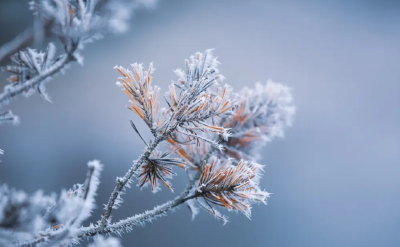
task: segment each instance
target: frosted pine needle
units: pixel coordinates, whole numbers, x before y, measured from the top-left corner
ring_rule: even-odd
[[[147,159],[147,160],[141,167],[138,172],[138,176],[139,180],[137,185],[140,187],[144,187],[150,184],[152,192],[155,193],[160,189],[158,182],[160,182],[167,188],[171,191],[173,191],[171,184],[166,180],[173,177],[172,176],[177,174],[172,171],[172,166],[177,166],[181,168],[185,168],[185,164],[179,159],[173,158],[168,158],[169,153],[162,154],[159,152],[155,151],[151,157]]]
[[[217,120],[232,113],[232,109],[237,103],[231,99],[231,88],[227,84],[223,87],[213,88],[217,84],[218,80],[222,80],[223,76],[219,74],[217,67],[218,61],[212,55],[211,50],[207,50],[205,54],[197,53],[191,57],[191,63],[186,59],[186,67],[185,71],[177,70],[175,71],[179,78],[178,82],[171,84],[165,98],[168,105],[168,109],[164,110],[161,117],[159,109],[159,88],[151,86],[151,74],[153,70],[152,63],[147,71],[143,71],[143,66],[136,63],[132,65],[133,72],[119,66],[114,67],[123,75],[117,85],[129,96],[131,105],[127,107],[144,120],[151,130],[154,136],[160,135],[164,139],[169,138],[174,139],[173,134],[177,132],[189,137],[189,141],[195,140],[208,142],[218,149],[222,149],[221,144],[199,134],[202,132],[217,133],[227,139],[230,134],[229,129],[219,125]]]
[[[258,202],[266,203],[269,193],[260,189],[258,185],[260,176],[261,168],[259,164],[247,162],[242,160],[235,166],[231,165],[230,160],[225,161],[221,166],[219,159],[212,159],[209,163],[203,166],[203,171],[196,190],[195,197],[204,199],[204,203],[200,203],[208,212],[222,219],[216,212],[212,205],[222,206],[229,211],[234,210],[240,211],[249,218],[251,214],[251,204]]]
[[[133,72],[120,66],[116,66],[115,69],[124,77],[119,77],[120,81],[116,84],[121,86],[124,93],[129,97],[131,105],[127,107],[136,114],[142,119],[143,119],[153,132],[155,133],[161,129],[162,125],[162,119],[159,115],[159,101],[158,103],[160,89],[156,86],[153,88],[151,84],[152,80],[151,75],[154,69],[152,63],[150,65],[148,71],[143,71],[143,66],[136,63],[132,65]]]
[[[224,124],[225,128],[232,128],[231,135],[228,140],[222,142],[226,148],[225,152],[230,156],[238,159],[247,158],[258,158],[258,151],[266,142],[271,140],[276,137],[283,137],[285,127],[290,126],[295,112],[295,108],[292,94],[290,88],[279,83],[269,81],[264,85],[257,83],[254,89],[244,88],[239,94],[239,104],[232,117],[225,119]]]
[[[202,141],[198,142],[187,136],[182,134],[177,133],[172,135],[167,139],[168,145],[169,150],[173,151],[181,158],[186,161],[187,165],[186,169],[187,168],[198,170],[202,165],[205,157],[210,151],[212,147],[210,143]]]
[[[170,85],[166,98],[169,106],[168,112],[170,116],[171,125],[176,125],[179,132],[193,138],[198,138],[216,145],[213,141],[203,138],[199,135],[197,135],[198,131],[219,133],[225,137],[229,136],[229,129],[215,123],[215,120],[231,112],[236,103],[230,99],[230,94],[231,90],[230,86],[226,85],[222,88],[211,89],[213,86],[218,85],[218,81],[222,81],[223,77],[219,72],[217,67],[219,63],[216,58],[212,55],[212,50],[207,50],[204,54],[199,52],[192,56],[190,62],[186,60],[185,70],[178,69],[174,71],[179,77],[178,81]]]
[[[39,52],[34,49],[28,48],[20,51],[13,55],[11,58],[13,65],[6,66],[5,70],[13,74],[9,76],[8,81],[10,82],[10,86],[14,87],[22,84],[38,75],[40,75],[42,71],[44,71],[52,66],[57,60],[56,54],[56,50],[55,46],[50,42],[45,51],[39,51]],[[34,88],[25,91],[25,96],[31,95],[35,89],[36,89],[41,96],[46,100],[50,101],[49,97],[46,93],[44,85],[45,81],[43,81]]]

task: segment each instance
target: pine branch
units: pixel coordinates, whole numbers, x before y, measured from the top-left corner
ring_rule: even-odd
[[[27,52],[28,57],[33,50],[29,47],[43,42],[46,38],[53,37],[60,40],[66,54],[62,56],[47,68],[32,75],[27,76],[25,72],[32,70],[40,70],[37,66],[31,67],[23,67],[20,62],[9,71],[15,74],[8,79],[12,84],[5,87],[4,92],[0,94],[0,108],[6,104],[17,95],[24,93],[28,95],[33,91],[29,89],[36,89],[46,100],[50,101],[48,96],[44,91],[43,83],[67,65],[70,61],[76,61],[81,64],[84,58],[77,52],[83,49],[84,45],[109,33],[120,33],[126,31],[130,14],[132,10],[142,5],[149,6],[155,1],[151,0],[108,0],[90,1],[78,0],[74,1],[66,0],[32,0],[29,4],[32,11],[35,17],[33,27],[29,28],[17,36],[12,40],[0,47],[0,65],[6,58],[15,54],[19,56],[21,52]],[[36,57],[29,60],[35,65]]]
[[[260,202],[266,203],[269,193],[258,187],[263,170],[260,164],[243,160],[242,156],[251,156],[258,150],[256,145],[283,134],[283,127],[289,125],[294,111],[293,101],[289,89],[279,84],[270,82],[265,86],[257,85],[255,91],[247,90],[242,94],[238,103],[229,86],[210,88],[217,80],[224,78],[218,73],[217,66],[218,62],[208,50],[206,54],[198,53],[191,57],[191,62],[187,61],[185,71],[177,70],[178,82],[170,86],[166,99],[169,109],[162,109],[159,113],[159,88],[151,85],[152,64],[146,72],[140,64],[133,64],[134,73],[121,67],[115,67],[124,76],[118,79],[123,83],[117,83],[130,98],[130,109],[145,121],[155,138],[147,143],[131,120],[132,128],[146,144],[146,148],[122,178],[117,178],[117,183],[105,207],[100,221],[85,227],[80,227],[83,220],[90,216],[90,212],[94,205],[94,194],[98,184],[99,171],[102,166],[96,161],[89,163],[88,177],[85,184],[78,184],[66,193],[62,193],[58,204],[50,200],[38,209],[47,208],[46,218],[57,224],[35,229],[34,239],[16,244],[18,246],[35,246],[42,243],[62,246],[78,243],[80,239],[113,233],[118,235],[133,230],[133,226],[140,226],[164,216],[171,210],[186,202],[194,217],[197,210],[193,203],[197,203],[208,212],[226,223],[228,219],[217,211],[218,207],[241,212],[250,219],[252,204]],[[117,209],[122,202],[121,196],[129,186],[134,175],[139,177],[138,187],[150,184],[154,193],[158,187],[157,182],[162,182],[168,189],[172,190],[171,184],[166,179],[175,174],[172,169],[172,164],[187,170],[189,181],[187,187],[178,197],[152,209],[112,223],[111,218],[112,210]],[[63,55],[49,67],[33,70],[40,64],[45,64],[46,59],[38,59],[31,67],[29,62],[22,54],[19,61],[28,61],[26,68],[33,75],[33,79],[16,83],[0,96],[0,107],[19,94],[40,85],[40,81],[56,73],[70,61],[74,60],[74,45],[65,49],[69,55]],[[169,152],[162,154],[156,149],[166,139],[169,143]],[[107,246],[106,242],[120,244],[113,239],[107,240],[101,238],[95,243]],[[21,76],[20,70],[8,66],[9,71]],[[10,220],[3,224],[3,229],[8,230]],[[13,197],[7,198],[8,193],[5,189],[5,199],[13,202]],[[39,194],[39,200],[27,199],[31,201],[44,203]],[[189,175],[190,171],[197,171],[191,180]],[[179,158],[166,157],[174,152]],[[69,210],[60,213],[60,205]],[[222,149],[221,141],[227,149]],[[24,235],[23,240],[30,239]],[[35,51],[29,50],[29,55]],[[176,91],[174,85],[181,91]],[[208,135],[202,135],[205,131]]]
[[[72,54],[63,54],[60,58],[55,64],[44,71],[40,74],[33,78],[20,85],[9,88],[7,88],[4,92],[0,94],[0,107],[4,106],[17,96],[21,94],[30,89],[35,88],[43,81],[54,75],[64,68],[69,63],[76,60]]]

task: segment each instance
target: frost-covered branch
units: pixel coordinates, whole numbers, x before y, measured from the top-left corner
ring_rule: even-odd
[[[131,183],[131,178],[142,164],[148,162],[144,167],[144,171],[139,174],[139,185],[143,186],[147,180],[152,184],[152,191],[157,185],[158,179],[170,190],[170,184],[164,180],[164,175],[170,176],[172,172],[169,167],[161,166],[149,160],[152,153],[160,142],[167,140],[176,149],[176,153],[191,164],[187,169],[198,169],[201,165],[210,149],[221,149],[220,141],[229,144],[231,133],[229,127],[237,127],[233,117],[228,121],[224,115],[231,114],[231,110],[236,104],[234,95],[230,97],[232,89],[226,85],[213,92],[210,87],[224,77],[217,72],[218,61],[212,56],[211,49],[204,54],[198,53],[191,57],[191,62],[186,60],[186,70],[176,70],[179,80],[171,85],[165,97],[169,108],[159,110],[159,88],[152,85],[153,64],[145,72],[142,65],[136,63],[132,65],[133,72],[120,66],[115,67],[122,76],[117,83],[130,98],[130,104],[128,108],[141,118],[148,126],[155,137],[145,151],[123,178],[117,178],[117,185],[112,194],[102,217],[103,225],[97,230],[102,231],[107,229],[108,220],[111,214],[112,209],[117,207],[123,201],[120,197],[125,185]],[[260,95],[260,105],[253,107],[245,102],[238,106],[236,114],[241,113],[243,108],[247,106],[249,115],[254,114],[253,119],[238,119],[245,122],[251,127],[256,128],[261,123],[268,123],[262,120],[263,116],[274,119],[278,116],[279,126],[275,129],[282,129],[286,120],[290,124],[290,116],[294,112],[291,99],[286,100],[287,110],[272,115],[268,110],[276,108],[279,102],[272,98],[267,100]],[[198,131],[216,133],[220,135],[219,140],[210,139],[201,135]],[[271,89],[276,91],[274,87],[269,87],[266,92],[272,94]],[[277,125],[278,121],[269,123]],[[179,93],[175,90],[175,86],[179,89]],[[161,208],[168,208],[168,204]],[[200,159],[194,161],[196,156]],[[134,126],[135,131],[141,136]],[[280,100],[279,95],[275,99]]]
[[[13,73],[9,78],[9,83],[0,95],[0,108],[9,103],[11,99],[21,94],[28,96],[32,94],[35,90],[50,102],[49,96],[45,92],[44,84],[49,81],[53,76],[66,67],[71,62],[76,61],[82,65],[83,59],[81,52],[85,45],[110,33],[119,33],[124,32],[127,28],[127,22],[133,9],[141,5],[149,6],[155,3],[155,0],[93,0],[89,1],[81,0],[34,0],[30,2],[30,7],[34,15],[34,23],[33,27],[28,29],[9,42],[0,47],[0,63],[7,57],[11,56],[13,64],[6,67],[6,71]],[[37,52],[29,46],[46,41],[49,38],[55,38],[60,41],[64,51],[61,55],[56,56],[54,44],[49,43],[47,51],[41,52]]]
[[[167,212],[194,198],[194,195],[190,196],[190,192],[193,191],[195,183],[199,179],[201,175],[201,171],[197,171],[193,179],[189,183],[184,191],[178,197],[171,201],[167,202],[141,214],[138,214],[108,225],[104,229],[100,231],[99,229],[99,225],[95,225],[91,224],[89,227],[81,227],[74,238],[70,237],[70,242],[76,242],[83,238],[95,237],[95,243],[99,243],[105,240],[100,237],[100,239],[96,239],[99,234],[107,234],[112,233],[117,235],[121,235],[122,233],[132,231],[134,226],[143,226],[147,222],[152,222],[160,217],[165,216]],[[46,241],[50,239],[59,238],[63,233],[59,231],[53,231],[45,235],[30,241],[26,241],[20,244],[21,247],[35,246]],[[117,243],[116,240],[108,240],[110,241]]]
[[[152,73],[154,69],[152,63],[146,72],[141,64],[134,63],[131,71],[120,66],[115,67],[122,76],[117,84],[129,98],[128,108],[146,123],[153,135],[151,141],[146,141],[131,120],[131,126],[145,145],[145,149],[124,176],[117,178],[117,184],[110,196],[100,220],[85,227],[81,226],[82,220],[87,218],[94,204],[92,187],[97,187],[98,181],[94,171],[99,170],[89,163],[88,178],[84,185],[77,185],[68,193],[80,201],[74,214],[69,214],[72,218],[62,221],[56,220],[53,226],[45,231],[41,231],[39,236],[29,236],[18,246],[33,246],[44,243],[64,243],[73,244],[81,239],[94,237],[106,247],[108,243],[119,244],[112,239],[106,240],[97,236],[103,234],[120,234],[134,230],[133,226],[140,226],[166,215],[168,211],[186,203],[192,214],[192,220],[198,212],[198,205],[212,215],[226,223],[227,217],[219,213],[219,209],[241,212],[250,219],[252,205],[258,203],[266,204],[269,193],[260,188],[260,180],[263,166],[254,161],[262,146],[268,141],[283,135],[284,128],[290,125],[295,109],[290,89],[278,83],[269,82],[264,86],[258,83],[254,89],[245,89],[236,95],[229,85],[218,86],[223,77],[218,73],[218,62],[210,49],[203,53],[197,53],[185,62],[185,70],[176,70],[179,79],[171,85],[164,97],[167,108],[160,108],[160,88],[152,85]],[[176,198],[143,213],[137,214],[115,222],[111,221],[112,211],[122,204],[122,196],[133,181],[137,179],[137,186],[141,188],[150,185],[152,192],[156,193],[163,185],[173,192],[170,180],[175,173],[173,167],[185,169],[188,176],[188,184],[185,190]],[[168,152],[160,152],[159,145],[166,141]],[[27,73],[36,73],[38,66],[27,66]],[[50,213],[58,208],[53,206]]]
[[[10,189],[4,185],[0,188],[0,246],[8,246],[12,244],[20,246],[32,246],[41,243],[56,245],[68,244],[76,242],[75,236],[81,225],[84,220],[90,217],[91,213],[95,206],[95,197],[99,182],[99,176],[103,166],[95,160],[88,163],[88,173],[87,178],[84,184],[75,184],[72,189],[66,191],[62,191],[59,197],[54,194],[47,196],[40,191],[31,196],[21,191]]]
[[[87,237],[94,236],[100,233],[113,233],[119,235],[123,233],[132,231],[134,226],[143,226],[147,222],[151,222],[159,218],[159,217],[166,216],[166,213],[176,207],[195,197],[194,195],[190,196],[189,194],[193,189],[196,181],[200,178],[201,172],[197,172],[194,178],[188,185],[186,189],[182,192],[180,196],[171,201],[169,201],[150,210],[140,214],[138,214],[108,225],[99,232],[99,230],[96,226],[92,226],[84,228],[81,230],[79,237]]]
[[[115,67],[122,76],[117,84],[130,99],[128,108],[141,118],[149,127],[155,137],[145,151],[128,171],[123,178],[117,178],[117,185],[112,193],[108,203],[102,216],[102,225],[99,230],[103,231],[107,225],[113,209],[118,207],[121,201],[121,195],[125,186],[131,182],[131,178],[138,170],[143,162],[148,162],[154,165],[149,169],[152,173],[146,173],[149,177],[153,176],[158,177],[152,180],[153,184],[159,180],[171,190],[170,186],[163,179],[162,171],[149,158],[160,142],[169,139],[174,140],[173,134],[177,132],[182,133],[178,128],[183,128],[189,139],[194,140],[207,140],[192,129],[192,125],[199,126],[202,131],[206,131],[218,133],[228,136],[227,129],[222,127],[214,126],[206,121],[223,115],[230,114],[235,103],[228,98],[227,90],[227,86],[222,89],[218,88],[215,93],[209,88],[223,78],[218,72],[218,61],[212,55],[211,50],[207,50],[205,54],[199,53],[191,57],[191,63],[187,59],[185,72],[178,69],[180,94],[176,93],[174,84],[171,85],[168,95],[171,101],[167,102],[170,108],[159,111],[159,87],[152,87],[152,79],[151,75],[154,69],[151,63],[147,71],[143,71],[143,66],[136,63],[132,65],[133,72],[120,66]],[[219,146],[216,142],[210,141],[215,146]]]
[[[102,216],[102,224],[99,229],[99,231],[103,231],[108,223],[112,210],[118,208],[122,202],[121,195],[125,186],[130,184],[132,176],[134,175],[144,161],[149,158],[149,157],[154,150],[161,141],[161,138],[155,138],[152,143],[127,172],[122,178],[117,178],[117,184],[113,191],[107,204],[105,207],[105,211]]]
[[[30,91],[32,89],[36,88],[46,80],[57,73],[64,68],[70,62],[76,60],[72,55],[62,55],[58,60],[58,61],[53,64],[48,68],[43,71],[39,74],[32,78],[20,84],[16,84],[12,86],[6,86],[4,92],[0,94],[0,107],[8,103],[17,96],[23,93]]]
[[[102,166],[98,161],[89,162],[87,180],[82,184],[76,184],[70,190],[61,192],[60,196],[52,195],[46,196],[40,191],[33,195],[0,186],[0,245],[31,246],[64,246],[78,243],[81,239],[94,237],[94,243],[89,246],[120,247],[119,241],[114,238],[104,239],[101,234],[120,234],[133,230],[133,226],[140,226],[166,215],[168,211],[186,203],[192,213],[192,220],[198,212],[197,205],[226,223],[228,219],[218,212],[220,208],[230,211],[238,211],[250,218],[252,204],[265,203],[270,194],[259,187],[263,166],[256,163],[260,149],[266,142],[283,135],[284,128],[290,125],[295,109],[290,89],[278,83],[269,82],[265,85],[257,84],[255,89],[244,89],[237,95],[228,84],[220,85],[224,78],[219,72],[217,58],[213,56],[211,49],[203,53],[197,52],[185,61],[184,69],[175,70],[178,79],[170,85],[164,95],[160,95],[161,88],[153,85],[153,64],[145,71],[142,64],[134,63],[131,70],[120,66],[114,67],[121,75],[117,84],[129,98],[128,109],[135,113],[147,125],[153,136],[150,141],[146,141],[131,119],[131,126],[145,145],[144,151],[123,176],[116,179],[117,184],[111,194],[100,220],[83,228],[82,222],[90,217],[95,204],[94,198],[99,182],[99,177]],[[139,4],[153,4],[153,0],[34,0],[29,4],[35,16],[35,25],[0,48],[0,62],[10,55],[12,63],[3,68],[11,74],[8,79],[9,83],[0,94],[0,109],[21,94],[28,96],[37,91],[44,99],[51,101],[43,85],[74,61],[82,64],[83,60],[81,53],[85,45],[107,34],[125,32],[130,14]],[[111,221],[112,211],[122,204],[122,196],[136,178],[138,188],[149,186],[154,194],[164,186],[172,192],[171,178],[176,175],[174,168],[186,169],[188,180],[187,187],[178,197],[143,213],[134,215],[115,222]],[[49,38],[57,38],[64,50],[57,55],[55,45],[49,43],[46,50],[40,51],[27,47],[39,41],[45,42]],[[0,124],[7,122],[18,123],[18,118],[10,111],[2,111],[0,115]],[[165,142],[168,152],[160,152],[160,145]]]

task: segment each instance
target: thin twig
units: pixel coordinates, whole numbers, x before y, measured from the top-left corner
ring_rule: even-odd
[[[27,242],[19,243],[18,246],[24,247],[28,247],[35,246],[38,244],[52,240],[60,239],[70,233],[71,227],[78,219],[80,215],[78,214],[77,216],[68,223],[68,225],[61,230],[44,235],[40,237]],[[84,190],[85,192],[82,198],[84,202],[88,199],[88,195],[90,190],[93,189],[90,185],[93,178],[93,174],[95,170],[95,167],[91,166],[89,166],[87,176],[85,183],[85,188]],[[81,208],[81,212],[82,214],[82,210]]]
[[[135,215],[119,221],[115,223],[110,224],[100,231],[97,227],[86,227],[82,228],[81,232],[77,237],[89,237],[94,236],[101,233],[118,233],[124,231],[125,229],[129,229],[133,226],[137,226],[142,225],[147,221],[152,221],[158,218],[166,215],[165,213],[170,210],[178,206],[191,199],[195,198],[195,195],[188,196],[189,194],[195,184],[201,176],[201,169],[195,175],[192,181],[190,181],[185,190],[181,194],[181,195],[174,199],[156,207],[149,211],[143,212],[145,213]]]
[[[136,226],[143,225],[147,221],[152,221],[158,218],[166,215],[166,212],[178,206],[191,199],[195,198],[195,195],[188,196],[189,194],[195,184],[200,177],[202,172],[200,169],[195,175],[193,179],[189,183],[186,188],[181,194],[181,195],[174,199],[154,208],[151,210],[144,213],[135,215],[111,224],[107,226],[103,229],[99,231],[99,226],[95,226],[83,227],[80,232],[77,236],[79,238],[88,237],[92,237],[104,233],[119,233],[126,229],[130,229],[132,226]],[[20,244],[19,246],[24,247],[32,247],[38,244],[54,238],[58,235],[62,233],[57,231],[35,239]]]
[[[147,159],[148,159],[151,154],[163,139],[162,137],[156,137],[153,141],[150,146],[148,146],[146,150],[139,158],[136,162],[127,172],[123,178],[119,179],[117,185],[114,189],[110,197],[105,211],[102,216],[102,223],[99,228],[98,231],[102,232],[105,228],[107,226],[108,220],[110,216],[116,200],[118,196],[125,186],[127,184],[143,162]]]
[[[188,200],[193,198],[192,196],[188,196],[193,187],[197,181],[200,177],[202,172],[202,164],[199,164],[199,171],[197,171],[193,178],[189,183],[186,188],[181,194],[181,195],[173,200],[156,207],[152,210],[144,213],[127,218],[116,223],[111,224],[107,226],[107,221],[102,223],[99,227],[89,227],[83,228],[81,236],[93,236],[99,233],[108,233],[115,232],[116,228],[122,230],[124,226],[128,227],[131,225],[138,225],[142,224],[146,221],[150,221],[156,218],[163,216],[169,210],[183,203]],[[204,161],[208,160],[216,149],[212,148],[204,157]],[[155,142],[154,142],[139,159],[137,163],[135,164],[138,169],[139,165],[139,162],[147,153],[153,146]],[[111,202],[111,197],[109,202],[114,203],[116,198],[118,194],[122,189],[117,192],[115,191],[120,183],[119,182],[112,195],[116,197]],[[112,209],[112,205],[109,204],[107,207],[108,217],[111,213]],[[125,178],[132,169],[132,167],[125,176]],[[157,145],[156,144],[152,150],[154,150]],[[152,153],[150,152],[147,157]],[[127,182],[130,178],[126,180]],[[121,181],[125,181],[124,179]]]

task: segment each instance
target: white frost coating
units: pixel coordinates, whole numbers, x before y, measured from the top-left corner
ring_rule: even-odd
[[[57,201],[56,195],[46,196],[40,191],[30,196],[23,192],[10,189],[4,185],[0,188],[0,246],[4,245],[7,246],[12,242],[19,242],[23,246],[30,246],[27,241],[38,243],[41,242],[51,242],[52,245],[68,245],[78,242],[76,236],[83,221],[90,217],[91,213],[95,206],[95,202],[94,198],[99,184],[99,178],[102,167],[99,161],[95,160],[88,163],[89,170],[85,184],[76,184],[68,191],[63,191]],[[51,234],[55,237],[50,238]]]
[[[89,170],[88,173],[88,177],[85,183],[84,188],[85,186],[87,191],[85,191],[86,195],[83,195],[83,204],[81,210],[81,211],[74,224],[74,225],[79,226],[81,225],[82,221],[90,217],[93,209],[95,209],[96,205],[95,202],[95,198],[98,187],[100,183],[100,176],[102,169],[103,171],[103,166],[98,160],[95,160],[88,162],[88,166]]]
[[[233,163],[230,159],[222,163],[221,161],[216,158],[212,158],[203,168],[203,172],[198,184],[195,194],[196,199],[202,207],[217,218],[223,220],[225,225],[227,218],[219,213],[215,208],[217,205],[230,211],[236,211],[241,212],[250,219],[251,213],[251,205],[257,203],[262,203],[266,204],[269,193],[260,189],[259,184],[262,170],[262,166],[254,162],[249,162],[242,160],[237,164]]]
[[[188,200],[187,203],[187,205],[190,211],[191,211],[192,217],[192,222],[199,213],[199,209],[196,207],[195,200],[191,199],[193,200]]]
[[[291,126],[293,118],[295,112],[295,108],[292,94],[290,88],[284,85],[279,83],[273,82],[269,80],[264,87],[261,83],[257,83],[254,91],[248,92],[250,94],[246,96],[257,98],[258,102],[266,99],[266,104],[262,106],[260,118],[263,117],[265,118],[256,120],[256,122],[265,123],[270,130],[271,131],[265,133],[268,140],[271,140],[275,137],[283,137],[284,133],[283,131],[286,126]],[[253,100],[254,106],[256,104]]]
[[[13,240],[20,241],[26,240],[31,238],[38,234],[41,231],[51,225],[51,219],[42,216],[46,213],[48,208],[52,207],[56,203],[55,195],[45,196],[40,190],[31,196],[22,191],[18,191],[13,189],[9,189],[6,185],[0,186],[0,246],[5,245]]]

